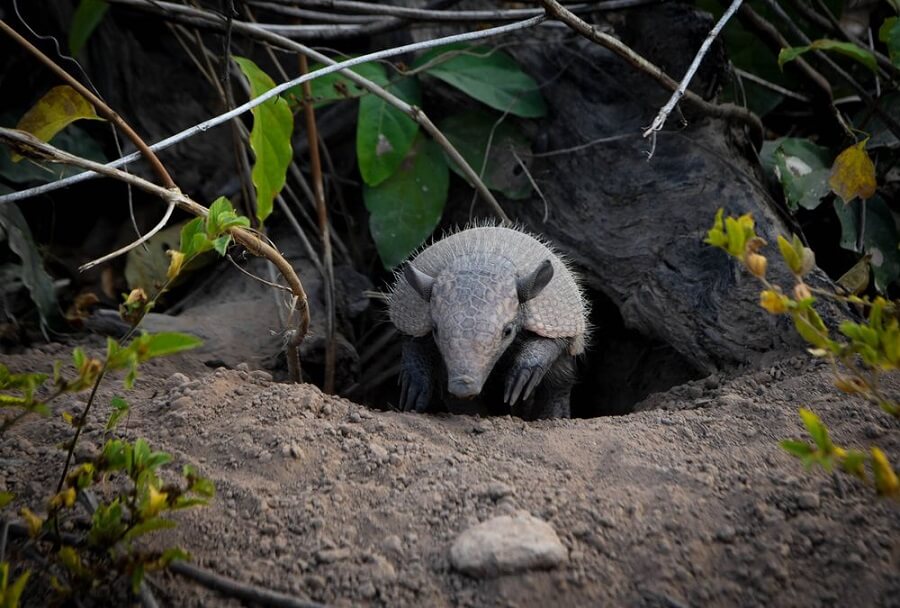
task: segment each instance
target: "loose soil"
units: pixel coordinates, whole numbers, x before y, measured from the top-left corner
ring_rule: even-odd
[[[811,406],[829,425],[838,444],[857,447],[879,444],[896,464],[900,459],[900,423],[877,410],[839,394],[831,385],[828,368],[798,358],[731,378],[712,376],[648,398],[629,416],[524,423],[520,419],[377,412],[341,398],[326,396],[314,387],[273,383],[268,373],[247,368],[211,370],[189,354],[146,365],[130,398],[132,413],[119,432],[129,438],[146,437],[155,448],[172,452],[177,467],[190,462],[215,481],[218,493],[210,508],[179,514],[179,528],[159,534],[157,543],[176,542],[191,552],[196,563],[221,574],[335,606],[782,606],[815,605],[900,606],[900,504],[876,498],[868,487],[847,476],[808,471],[777,447],[779,439],[802,436],[797,406]],[[523,509],[551,524],[568,550],[568,563],[556,569],[476,580],[451,570],[448,550],[458,534],[479,522]],[[30,419],[0,443],[1,490],[16,492],[20,504],[43,505],[64,460],[56,445],[71,433],[57,412],[81,408],[82,400],[61,401],[51,419]],[[173,574],[153,576],[153,592],[166,606],[236,606],[240,604]],[[67,358],[72,346],[53,344],[2,359],[14,371],[50,369],[53,360]],[[87,459],[101,442],[109,398],[121,388],[119,380],[106,382],[78,455]]]

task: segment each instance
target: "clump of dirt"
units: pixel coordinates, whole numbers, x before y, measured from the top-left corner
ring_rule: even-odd
[[[269,373],[246,368],[209,370],[188,355],[146,365],[130,399],[133,413],[120,432],[129,438],[146,437],[154,447],[173,453],[176,467],[190,462],[215,481],[218,493],[211,507],[181,514],[179,528],[159,534],[159,542],[176,542],[191,552],[196,563],[224,575],[337,606],[754,605],[895,605],[900,594],[900,508],[848,476],[808,472],[776,446],[779,439],[803,435],[796,408],[808,405],[824,418],[839,444],[860,447],[876,442],[895,463],[900,459],[899,423],[873,408],[845,398],[833,389],[828,369],[797,360],[732,378],[712,377],[648,398],[632,416],[528,422],[517,419],[377,412],[311,387],[272,383]],[[550,524],[569,554],[557,568],[476,580],[451,568],[450,548],[457,536],[480,522],[524,511]],[[55,445],[70,433],[58,415],[19,426],[1,444],[2,488],[19,494],[18,502],[43,505],[63,458]],[[168,574],[153,576],[158,601],[171,606],[239,605],[182,578]],[[53,346],[6,359],[12,370],[44,369],[69,349]],[[80,451],[84,458],[102,441],[103,408],[97,409]],[[102,405],[121,387],[111,381],[100,391]],[[72,399],[56,409],[78,408]]]

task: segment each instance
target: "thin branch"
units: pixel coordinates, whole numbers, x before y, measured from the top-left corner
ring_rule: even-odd
[[[500,219],[508,222],[509,218],[473,169],[420,109],[410,105],[372,82],[360,76],[348,68],[367,62],[462,41],[477,40],[529,28],[543,21],[545,17],[540,16],[502,26],[429,40],[384,50],[353,58],[337,63],[328,57],[303,45],[260,29],[249,23],[234,20],[234,31],[300,53],[327,66],[281,84],[240,106],[209,120],[184,130],[151,146],[151,150],[160,151],[230,120],[285,91],[306,81],[332,73],[338,72],[359,86],[376,95],[416,120],[437,142],[465,174],[470,184],[479,191],[483,198]],[[29,189],[0,196],[0,203],[23,199],[96,177],[96,173],[82,173],[72,177]],[[195,17],[200,16],[207,25],[217,25],[216,17],[208,12],[169,3],[146,0],[113,0],[113,2],[151,9],[159,7],[181,12],[187,11]],[[139,157],[141,153],[137,152],[107,164],[108,167],[118,167]]]
[[[244,601],[277,608],[326,608],[322,604],[309,600],[300,599],[278,592],[234,580],[183,561],[174,561],[169,566],[170,570],[201,584],[206,587],[220,592],[230,597],[237,598]]]
[[[307,139],[309,143],[310,168],[317,213],[322,250],[322,263],[324,270],[326,321],[325,363],[323,386],[324,392],[330,394],[334,392],[336,351],[335,332],[335,287],[330,228],[326,204],[318,135],[311,85],[308,80],[302,86],[304,100],[303,107],[306,121]],[[301,75],[309,73],[308,61],[305,55],[299,54],[299,67]]]
[[[95,107],[98,112],[119,127],[145,157],[166,188],[175,188],[175,183],[159,159],[136,132],[102,100],[12,28],[0,18],[0,29],[21,46],[27,50]]]
[[[668,101],[653,120],[650,127],[645,130],[643,134],[645,138],[661,130],[674,107],[684,95],[688,86],[699,68],[702,61],[712,44],[728,21],[742,4],[743,0],[734,0],[706,37],[683,78]]]
[[[785,97],[788,97],[807,104],[812,102],[812,99],[806,96],[788,89],[777,84],[766,80],[754,74],[738,68],[734,68],[734,72],[742,79],[746,80],[775,92]]]
[[[170,201],[163,217],[154,228],[133,242],[119,249],[87,263],[79,267],[79,272],[84,272],[96,266],[111,260],[132,250],[138,247],[147,241],[164,228],[170,219],[175,206],[173,202]]]
[[[0,141],[12,147],[24,156],[78,166],[109,177],[128,183],[179,207],[195,216],[204,217],[208,216],[208,209],[182,193],[177,188],[167,189],[132,174],[67,153],[41,141],[28,133],[12,129],[0,128]],[[254,255],[264,257],[276,266],[288,284],[295,299],[294,309],[300,316],[297,329],[291,338],[288,355],[289,362],[297,357],[297,348],[309,329],[309,313],[307,297],[299,278],[290,264],[279,252],[253,232],[243,228],[235,227],[228,230],[231,237]],[[298,376],[291,379],[298,382],[302,380]]]
[[[616,38],[594,27],[578,17],[555,0],[539,0],[549,14],[566,24],[577,33],[613,52],[638,70],[655,79],[666,88],[672,91],[678,90],[678,83],[657,66],[640,55]],[[745,108],[731,104],[715,104],[706,101],[691,91],[686,90],[683,97],[686,102],[706,115],[721,118],[736,119],[746,124],[751,130],[753,140],[761,143],[763,136],[762,124],[757,116]]]
[[[453,10],[433,10],[374,3],[337,0],[312,1],[306,0],[248,0],[249,4],[285,15],[348,23],[369,23],[374,16],[390,16],[404,19],[434,22],[459,22],[512,21],[540,15],[544,13],[543,9]],[[590,13],[616,10],[658,3],[662,0],[608,0],[592,3],[583,3],[566,6],[572,13]],[[297,6],[326,8],[365,16],[366,21],[359,21],[359,17],[330,13],[318,13],[304,9],[292,7]],[[315,18],[309,15],[315,13]]]

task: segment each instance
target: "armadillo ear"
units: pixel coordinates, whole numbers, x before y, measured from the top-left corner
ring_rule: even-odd
[[[554,274],[554,270],[550,259],[546,259],[530,274],[517,279],[517,290],[520,303],[523,303],[536,297],[547,285],[551,280]]]
[[[403,273],[406,280],[409,284],[426,302],[430,301],[433,285],[435,279],[414,267],[412,263],[408,263],[404,266]]]

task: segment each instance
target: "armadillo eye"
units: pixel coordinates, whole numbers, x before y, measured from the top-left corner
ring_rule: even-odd
[[[512,325],[508,325],[504,328],[503,333],[503,338],[507,338],[511,336],[513,332],[513,328]]]

